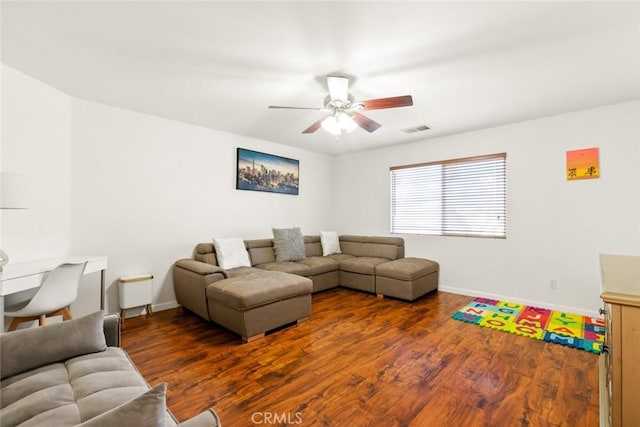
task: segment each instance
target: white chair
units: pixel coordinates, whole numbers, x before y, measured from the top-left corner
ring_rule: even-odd
[[[40,326],[44,325],[46,317],[62,315],[64,320],[70,320],[72,317],[68,307],[76,299],[80,280],[84,272],[87,262],[79,263],[69,263],[61,264],[52,271],[50,273],[31,300],[22,308],[18,310],[5,312],[5,315],[13,318],[7,331],[12,331],[16,330],[20,323],[31,321],[38,320]]]

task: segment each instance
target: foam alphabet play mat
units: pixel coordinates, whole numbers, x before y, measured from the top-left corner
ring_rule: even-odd
[[[559,344],[599,354],[604,337],[604,319],[556,311],[548,309],[509,302],[483,298],[476,298],[451,316],[457,320],[536,339]]]

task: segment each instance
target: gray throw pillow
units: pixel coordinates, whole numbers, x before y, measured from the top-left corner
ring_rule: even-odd
[[[149,427],[164,427],[166,424],[166,383],[162,383],[152,389],[133,399],[104,413],[78,425],[75,427],[101,427],[124,426]]]
[[[281,262],[301,260],[306,258],[306,254],[304,240],[300,228],[296,227],[294,228],[273,229],[274,241],[274,248],[277,262]]]
[[[107,346],[103,329],[103,312],[99,311],[90,315],[58,323],[0,334],[0,370],[2,379],[49,364],[66,360],[73,357],[105,350]]]

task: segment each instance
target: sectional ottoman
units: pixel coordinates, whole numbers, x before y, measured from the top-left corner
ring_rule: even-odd
[[[379,297],[389,296],[406,300],[412,301],[427,293],[437,289],[438,285],[439,265],[437,262],[431,260],[419,258],[403,258],[388,262],[378,265],[375,270],[376,292]]]
[[[308,319],[311,314],[311,297],[312,283],[310,279],[297,275],[274,271],[262,271],[255,269],[248,269],[241,272],[233,271],[228,279],[218,281],[208,286],[205,291],[210,319],[215,322],[240,335],[245,342],[249,342],[264,336],[265,332],[283,325],[294,322],[300,322]]]

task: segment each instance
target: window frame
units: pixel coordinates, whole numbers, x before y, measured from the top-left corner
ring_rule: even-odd
[[[393,234],[404,234],[427,235],[454,237],[469,237],[499,239],[506,239],[507,235],[507,152],[467,157],[395,166],[389,167],[390,175],[390,199],[389,203],[390,211],[390,232]],[[448,230],[445,224],[447,220],[445,201],[445,186],[447,181],[446,176],[447,166],[458,164],[471,164],[488,160],[494,160],[497,159],[502,159],[502,168],[499,170],[503,179],[503,183],[502,188],[504,192],[501,196],[504,201],[502,207],[502,234],[495,234],[490,232],[490,228],[484,229],[480,229],[476,232],[452,232]],[[434,218],[439,219],[439,230],[436,232],[429,232],[428,227],[428,223],[425,222],[426,227],[415,231],[394,231],[394,219],[395,201],[394,190],[396,190],[394,183],[394,172],[399,170],[420,168],[440,165],[441,169],[439,172],[440,179],[435,183],[440,186],[441,193],[439,199],[439,205],[435,208],[440,210],[440,217],[434,216]],[[496,184],[495,188],[501,187]]]

